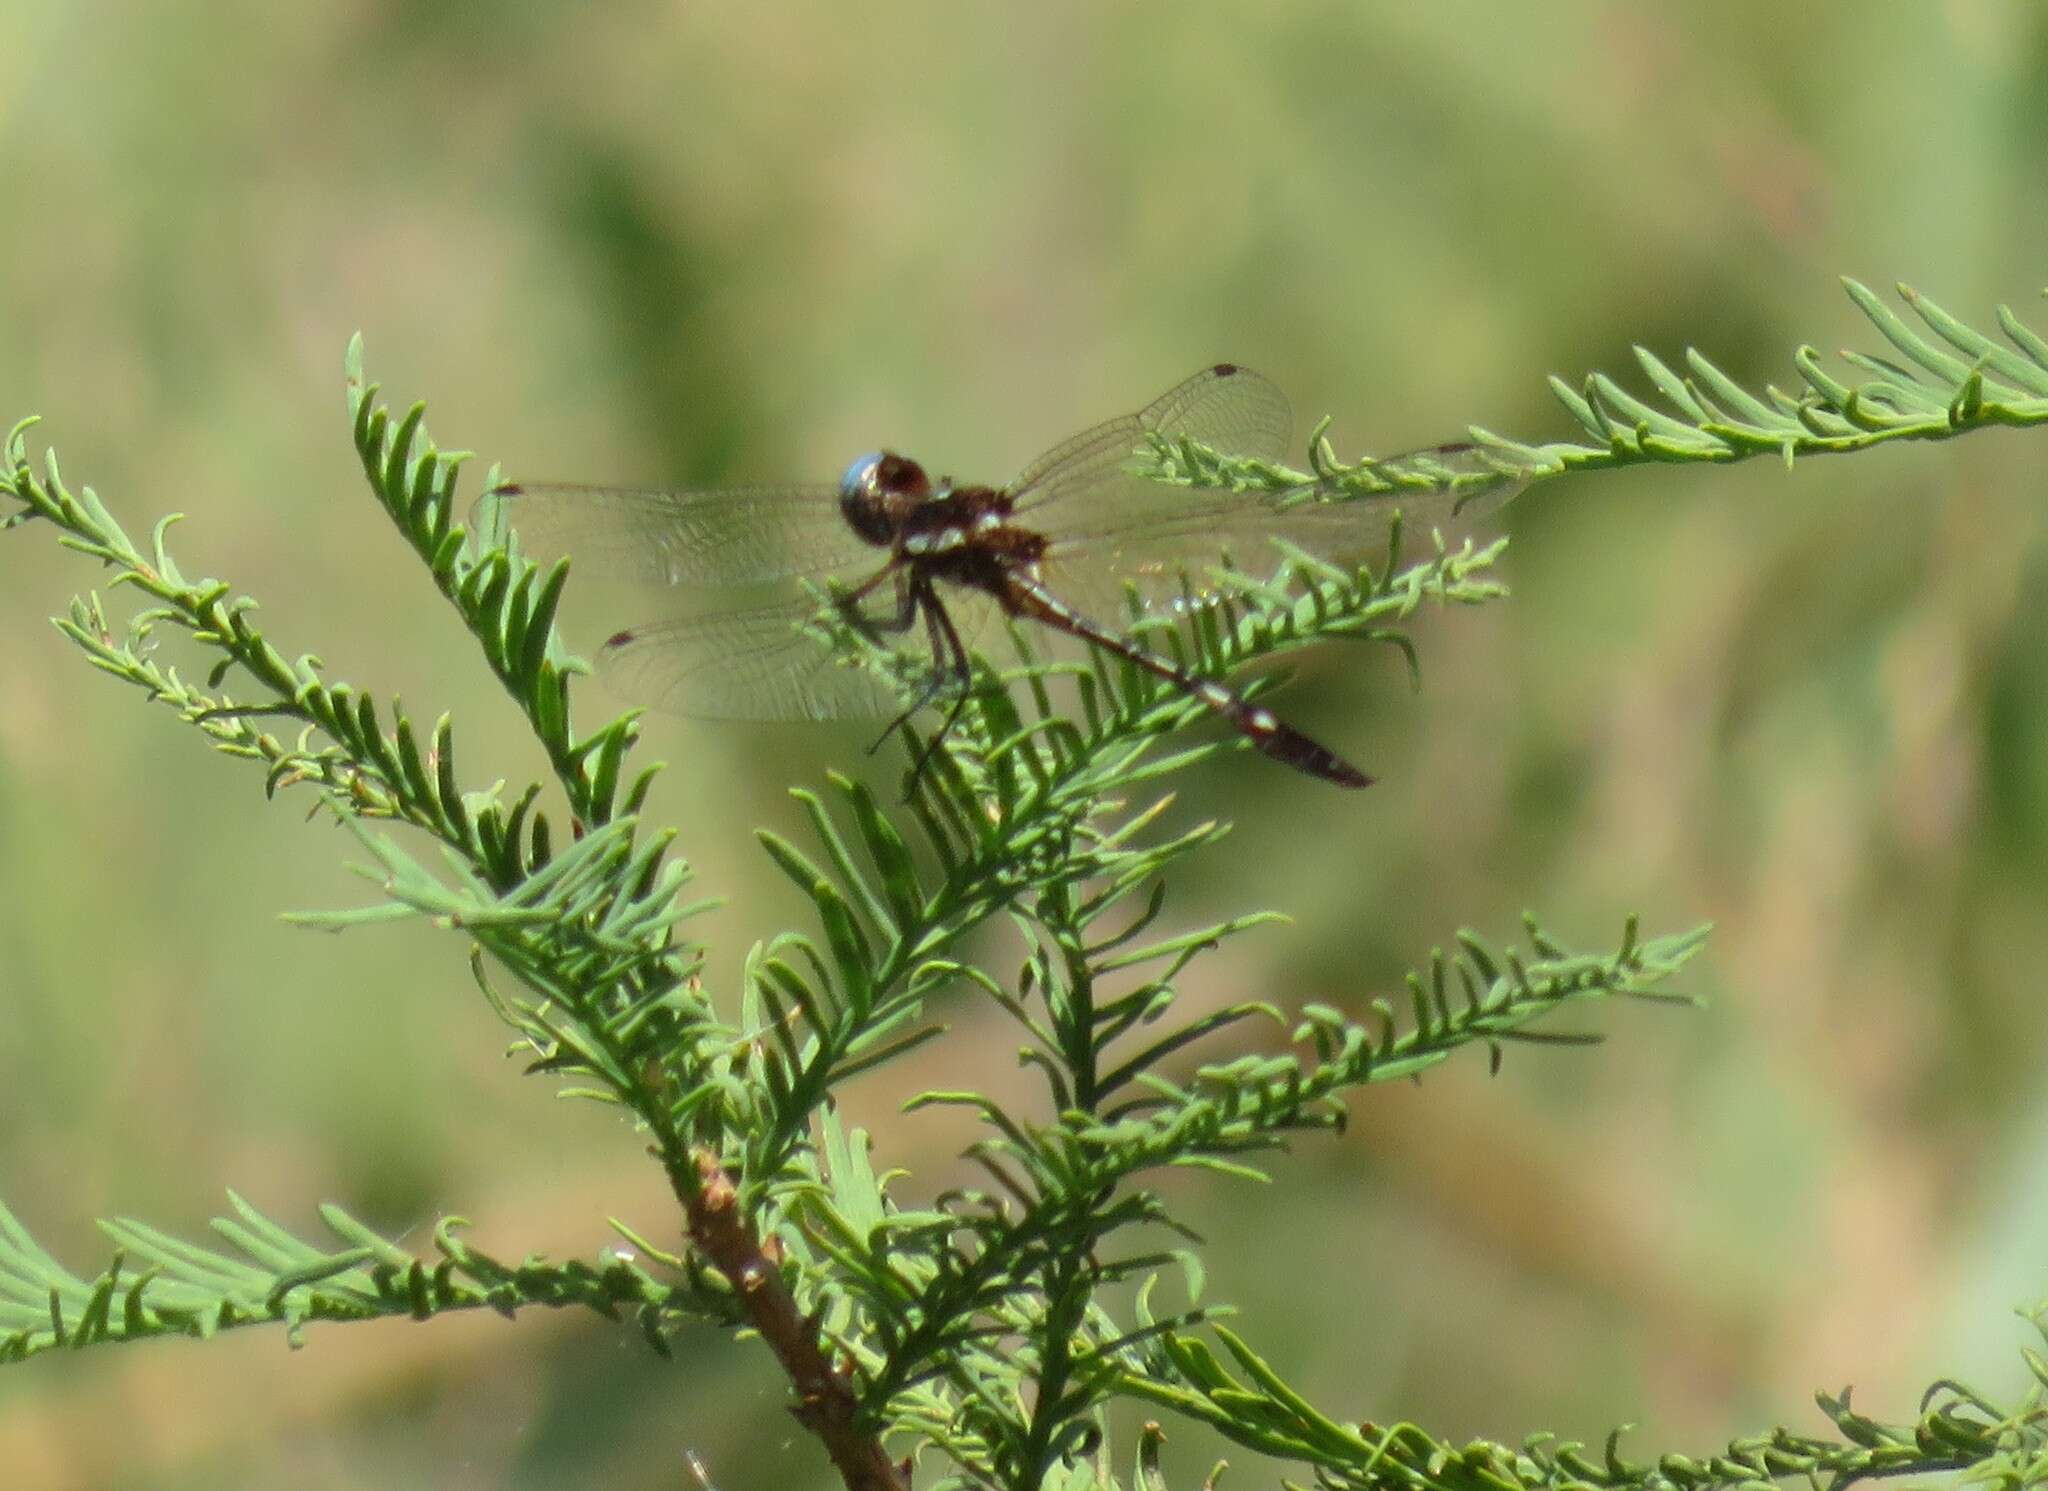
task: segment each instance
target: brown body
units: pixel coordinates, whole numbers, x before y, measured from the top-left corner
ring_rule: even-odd
[[[1051,547],[1047,537],[1014,521],[1014,503],[1008,492],[984,485],[936,491],[918,463],[889,452],[877,452],[850,465],[841,483],[841,510],[848,523],[865,541],[889,550],[889,561],[847,596],[848,613],[873,629],[907,631],[922,616],[931,639],[934,673],[922,696],[890,725],[892,730],[938,695],[949,678],[961,695],[932,745],[943,738],[965,703],[972,665],[937,587],[941,582],[990,595],[1008,615],[1042,624],[1113,652],[1198,699],[1270,758],[1346,788],[1363,788],[1373,781],[1339,756],[1222,685],[1196,675],[1073,609],[1046,587],[1038,569]],[[859,601],[890,580],[896,585],[897,610],[877,619],[856,609]]]

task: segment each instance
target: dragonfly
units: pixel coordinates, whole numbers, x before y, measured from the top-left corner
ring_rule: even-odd
[[[679,714],[722,719],[828,719],[896,714],[875,746],[922,709],[950,696],[952,708],[913,766],[913,783],[974,690],[969,642],[992,614],[1029,623],[1115,655],[1202,705],[1270,759],[1343,788],[1365,788],[1374,778],[1222,682],[1202,676],[1101,619],[1128,610],[1173,614],[1220,598],[1219,564],[1280,540],[1320,560],[1358,559],[1384,546],[1397,513],[1409,528],[1443,527],[1500,506],[1525,483],[1468,442],[1434,446],[1377,463],[1410,474],[1397,490],[1330,502],[1299,486],[1276,491],[1166,484],[1142,474],[1167,442],[1189,439],[1214,452],[1278,464],[1292,443],[1292,409],[1279,387],[1241,364],[1217,363],[1192,375],[1137,412],[1107,421],[1050,448],[1003,487],[932,479],[918,462],[885,449],[856,457],[837,482],[694,490],[510,481],[485,498],[531,552],[567,555],[606,572],[690,593],[697,601],[681,614],[618,631],[602,645],[598,669],[621,695]],[[867,638],[925,633],[911,704],[884,676],[835,656],[814,633],[823,595]]]

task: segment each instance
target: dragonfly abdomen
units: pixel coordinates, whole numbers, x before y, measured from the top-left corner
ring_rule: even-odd
[[[1069,606],[1034,582],[1011,578],[1003,597],[1014,611],[1114,652],[1196,698],[1247,738],[1254,748],[1278,762],[1352,790],[1371,785],[1374,780],[1322,745],[1285,723],[1265,707],[1249,702],[1223,684],[1196,675],[1125,636],[1104,627]]]

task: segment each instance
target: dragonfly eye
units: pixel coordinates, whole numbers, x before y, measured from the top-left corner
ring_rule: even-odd
[[[870,493],[875,486],[878,467],[884,458],[884,452],[871,452],[858,457],[845,469],[840,482],[841,501],[851,500],[857,495]]]
[[[891,544],[904,504],[925,501],[932,493],[929,479],[920,464],[890,452],[873,452],[860,457],[850,464],[841,478],[839,497],[842,513],[849,525],[868,542],[885,546]]]
[[[875,459],[875,479],[883,492],[892,496],[903,496],[923,501],[932,495],[931,483],[923,468],[917,462],[890,452],[881,452]]]

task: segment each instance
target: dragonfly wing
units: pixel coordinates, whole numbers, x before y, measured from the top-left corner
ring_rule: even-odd
[[[1219,545],[1204,540],[1221,521],[1270,516],[1271,498],[1265,493],[1189,489],[1143,479],[1132,469],[1151,453],[1151,440],[1186,436],[1227,454],[1278,461],[1291,441],[1292,415],[1284,393],[1256,372],[1231,364],[1218,364],[1194,374],[1138,412],[1110,421],[1063,442],[1030,464],[1009,488],[1020,522],[1044,535],[1050,545],[1045,574],[1065,598],[1098,620],[1113,624],[1125,614],[1125,581],[1136,584],[1143,600],[1156,602],[1177,585],[1183,564],[1199,577],[1220,555]]]
[[[1383,556],[1397,514],[1410,543],[1425,542],[1432,529],[1452,538],[1467,532],[1527,486],[1529,475],[1504,468],[1481,447],[1459,442],[1378,460],[1376,469],[1397,486],[1391,490],[1342,498],[1308,499],[1302,490],[1259,495],[1255,504],[1233,499],[1239,494],[1216,493],[1221,500],[1209,503],[1207,491],[1189,490],[1187,509],[1158,529],[1166,547],[1206,541],[1211,549],[1228,547],[1239,566],[1258,572],[1264,566],[1258,547],[1277,557],[1276,540],[1332,563],[1354,563]]]
[[[874,669],[837,656],[810,623],[818,616],[818,601],[807,595],[754,608],[711,612],[632,627],[609,640],[598,654],[599,673],[618,694],[664,711],[697,718],[760,720],[819,720],[882,717],[902,709],[905,689],[916,690],[932,677],[933,666],[923,628],[902,636],[896,664],[902,682],[895,685]],[[970,645],[996,607],[988,597],[948,589],[943,602],[958,634]]]
[[[569,555],[589,573],[685,586],[744,585],[801,577],[820,578],[877,556],[841,518],[835,486],[813,484],[698,490],[513,483],[487,493],[474,510],[472,522],[488,538],[501,539],[509,527],[529,552],[550,559]]]
[[[1046,561],[1048,582],[1098,615],[1122,616],[1132,588],[1146,609],[1175,609],[1213,599],[1217,589],[1212,571],[1226,556],[1234,566],[1263,581],[1276,575],[1286,560],[1276,541],[1330,562],[1347,565],[1383,559],[1395,515],[1401,516],[1407,553],[1420,554],[1433,528],[1450,537],[1463,533],[1523,489],[1528,477],[1500,469],[1479,447],[1461,444],[1429,448],[1379,462],[1389,479],[1409,483],[1398,490],[1339,500],[1301,500],[1299,493],[1249,493],[1161,487],[1180,499],[1169,508],[1151,507],[1147,523],[1125,529],[1106,523],[1055,537]]]
[[[1028,465],[1008,489],[1019,513],[1032,512],[1035,527],[1074,533],[1142,525],[1146,515],[1187,497],[1185,490],[1138,478],[1127,468],[1149,452],[1151,438],[1187,436],[1226,454],[1275,461],[1284,458],[1291,441],[1292,413],[1283,391],[1255,371],[1232,364],[1218,364],[1193,375],[1135,414],[1114,419],[1063,442]],[[1233,494],[1241,501],[1257,499],[1249,494]]]
[[[601,676],[620,695],[667,712],[705,719],[818,720],[880,716],[899,706],[895,690],[872,671],[837,658],[820,637],[804,629],[818,607],[809,596],[753,609],[716,612],[635,626],[606,642],[597,659]]]

